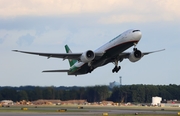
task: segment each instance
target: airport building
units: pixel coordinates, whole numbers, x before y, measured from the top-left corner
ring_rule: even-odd
[[[161,106],[175,107],[180,107],[180,101],[176,100],[164,100],[161,102]]]
[[[4,106],[13,105],[13,101],[11,100],[2,100],[0,103]]]
[[[152,101],[151,105],[155,106],[168,107],[180,107],[180,101],[176,100],[167,100],[169,101],[163,100],[163,102],[161,97],[159,97],[155,96],[157,97],[152,97]]]
[[[161,104],[162,98],[160,97],[155,96],[157,97],[152,97],[152,105],[155,106],[160,106]]]
[[[111,89],[115,87],[120,87],[120,83],[115,81],[113,82],[111,82],[110,81],[109,86]]]

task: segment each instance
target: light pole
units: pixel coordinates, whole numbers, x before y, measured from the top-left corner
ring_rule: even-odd
[[[119,87],[123,86],[122,85],[122,77],[120,75],[119,79],[120,77],[120,86]]]

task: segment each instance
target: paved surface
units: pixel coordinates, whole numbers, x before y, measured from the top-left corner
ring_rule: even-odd
[[[95,108],[91,107],[86,107],[83,109],[77,109],[77,107],[69,107],[65,108],[66,110],[67,108],[67,112],[57,112],[58,109],[64,109],[64,108],[65,107],[44,107],[36,108],[30,107],[29,106],[28,111],[22,111],[21,112],[20,107],[13,107],[11,108],[1,108],[0,111],[0,116],[85,116],[91,116],[96,115],[102,116],[103,113],[108,113],[109,115],[114,114],[133,114],[137,113],[142,114],[176,114],[177,116],[177,111],[168,111],[159,109],[153,110],[155,109],[132,109],[134,108],[126,109],[120,109],[117,107],[109,107],[111,108],[105,107],[99,107]]]

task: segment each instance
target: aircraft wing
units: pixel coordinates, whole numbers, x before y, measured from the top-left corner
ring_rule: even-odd
[[[146,52],[142,54],[144,55],[149,55],[147,54],[158,52],[166,50],[164,49],[155,51],[150,52]]]
[[[121,60],[125,58],[129,58],[129,55],[132,53],[128,52],[122,52],[124,53],[119,54],[118,59]],[[147,54],[158,52],[166,50],[164,49],[155,51],[147,52],[141,53],[144,55],[142,56],[147,55],[149,55]]]
[[[65,60],[66,59],[70,59],[79,60],[80,58],[80,56],[84,53],[47,53],[33,52],[21,51],[17,50],[13,50],[11,51],[17,52],[29,54],[37,55],[41,56],[44,56],[48,58],[54,57],[52,58],[61,58]],[[97,59],[101,57],[104,53],[95,53],[95,59]]]

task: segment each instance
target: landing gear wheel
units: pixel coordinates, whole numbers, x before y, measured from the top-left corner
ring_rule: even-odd
[[[116,68],[115,66],[113,70],[112,68],[112,73],[116,72]]]
[[[121,68],[119,65],[116,70],[116,73],[118,73],[118,72]]]
[[[117,72],[121,69],[121,68],[122,67],[118,66]]]
[[[112,69],[113,74],[115,71],[116,73],[122,68],[119,66],[115,66],[113,70]]]
[[[113,73],[117,70],[114,69],[116,68],[112,69],[112,73]]]

